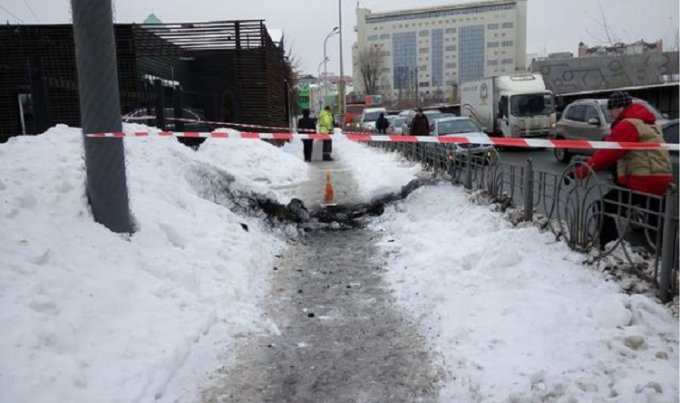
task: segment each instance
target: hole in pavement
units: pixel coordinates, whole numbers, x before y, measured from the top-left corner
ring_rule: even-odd
[[[261,210],[272,220],[276,222],[288,222],[297,223],[303,225],[317,222],[321,224],[318,229],[346,229],[362,227],[367,223],[364,218],[379,216],[384,213],[386,205],[404,199],[419,187],[434,185],[442,181],[442,179],[432,178],[420,178],[410,182],[399,191],[379,197],[368,203],[342,204],[326,206],[309,211],[302,201],[294,198],[286,205],[277,202],[270,199],[256,199],[257,203]]]

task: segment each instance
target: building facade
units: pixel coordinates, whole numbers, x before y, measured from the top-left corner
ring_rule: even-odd
[[[438,94],[448,101],[454,96],[458,84],[487,76],[511,73],[526,70],[526,40],[527,0],[493,0],[456,5],[379,13],[363,8],[357,8],[356,41],[353,46],[354,81],[357,92],[366,93],[360,67],[361,54],[372,48],[379,53],[381,60],[379,80],[377,92],[389,98],[396,98],[404,92],[416,92],[423,96]]]

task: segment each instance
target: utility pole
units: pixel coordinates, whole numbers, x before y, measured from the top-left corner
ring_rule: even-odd
[[[72,16],[78,78],[80,107],[82,131],[84,135],[97,132],[120,132],[122,128],[120,107],[116,57],[111,0],[71,0]],[[125,161],[123,140],[119,138],[94,138],[84,136],[86,175],[86,193],[96,221],[116,233],[132,233],[134,230],[130,215],[126,179]]]
[[[344,123],[346,110],[345,101],[345,82],[344,77],[343,54],[343,35],[342,12],[342,0],[338,0],[339,6],[339,42],[340,50],[339,48],[340,70],[340,79],[338,84],[339,106],[338,110],[342,115],[343,122],[340,122],[341,128],[344,127]]]

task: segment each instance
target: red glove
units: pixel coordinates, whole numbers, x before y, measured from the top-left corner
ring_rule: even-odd
[[[591,171],[589,166],[590,165],[584,164],[577,167],[574,172],[574,177],[579,180],[587,178],[589,176]]]

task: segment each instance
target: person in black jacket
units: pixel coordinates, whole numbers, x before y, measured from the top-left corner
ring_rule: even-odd
[[[298,130],[305,128],[304,133],[311,133],[315,131],[316,127],[314,120],[310,118],[310,113],[309,109],[303,109],[303,117],[298,120],[297,126]],[[304,160],[307,162],[311,162],[312,156],[313,140],[308,139],[303,140],[303,148]]]
[[[414,117],[413,117],[411,125],[411,135],[420,136],[428,136],[430,128],[428,119],[426,115],[424,115],[423,111],[420,107]]]
[[[389,126],[389,121],[385,118],[384,113],[381,113],[376,121],[376,128],[378,132],[385,135]]]

